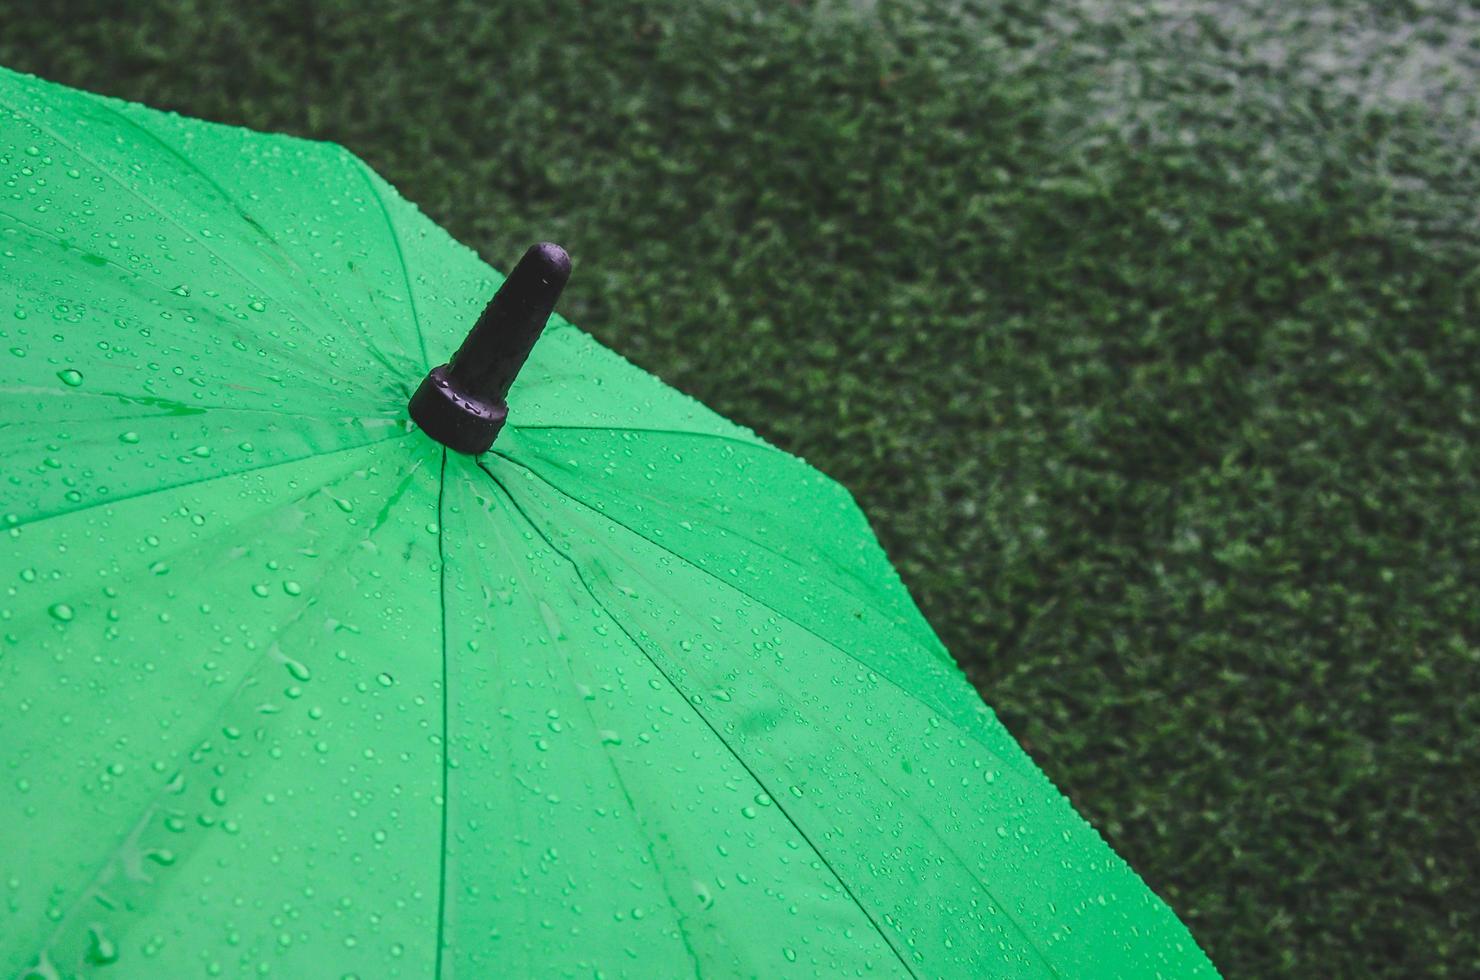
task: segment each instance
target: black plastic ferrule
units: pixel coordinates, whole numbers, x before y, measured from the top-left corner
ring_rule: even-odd
[[[538,339],[571,272],[571,261],[566,251],[556,244],[542,243],[530,248],[511,272],[449,362],[430,371],[408,403],[411,417],[431,438],[460,453],[479,454],[491,448],[508,415],[506,396],[517,374]]]

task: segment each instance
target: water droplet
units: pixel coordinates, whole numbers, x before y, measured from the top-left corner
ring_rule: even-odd
[[[253,585],[251,588],[252,592],[259,597],[264,598],[268,596],[270,591],[265,584],[258,583]]]
[[[299,596],[302,592],[302,588],[300,584],[293,580],[288,580],[283,583],[283,588],[286,594],[293,596]]]
[[[99,965],[107,965],[116,962],[119,956],[117,945],[103,933],[101,927],[94,925],[89,927],[90,935],[90,941],[86,957],[89,962]]]
[[[79,387],[83,384],[84,378],[80,371],[69,368],[58,372],[57,375],[63,383],[70,387]]]
[[[388,673],[381,672],[377,677],[377,680],[380,685],[384,687],[390,687],[394,682],[393,677]]]
[[[120,441],[127,444],[136,444],[140,442],[140,436],[136,431],[127,431],[120,435]]]
[[[256,312],[264,312],[266,309],[265,301],[253,299],[248,305],[250,309]]]
[[[58,603],[50,606],[48,611],[52,617],[61,622],[69,622],[73,620],[75,614],[73,608],[69,605],[65,603]]]
[[[187,297],[191,295],[191,291],[188,285],[184,284],[179,284],[170,291],[175,295],[183,297]]]

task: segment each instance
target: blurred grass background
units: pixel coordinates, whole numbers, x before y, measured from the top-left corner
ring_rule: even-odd
[[[855,492],[924,609],[975,684],[1056,782],[1181,916],[1230,977],[1473,976],[1480,974],[1480,589],[1480,502],[1476,448],[1480,354],[1480,10],[1461,4],[1180,0],[1116,5],[1085,0],[734,3],[710,0],[491,2],[28,2],[0,0],[0,63],[63,82],[208,118],[338,141],[355,150],[453,233],[502,268],[539,237],[566,243],[579,263],[562,311],[628,357],[837,477]]]

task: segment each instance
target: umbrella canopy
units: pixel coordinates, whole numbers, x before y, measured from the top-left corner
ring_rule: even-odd
[[[1193,976],[1213,971],[1182,925],[1063,799],[983,705],[916,609],[847,492],[817,472],[637,369],[555,315],[508,395],[509,422],[481,456],[449,451],[408,420],[407,398],[455,350],[502,279],[341,147],[203,123],[0,71],[0,897],[0,972],[54,976],[673,976],[678,975]]]

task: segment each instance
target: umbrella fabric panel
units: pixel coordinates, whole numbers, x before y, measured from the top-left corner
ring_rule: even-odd
[[[336,950],[335,968],[369,960],[383,976],[392,942],[403,946],[420,976],[434,949],[440,819],[440,636],[423,627],[440,619],[436,522],[440,451],[417,451],[404,438],[93,508],[11,529],[3,539],[0,567],[21,571],[8,591],[0,672],[0,739],[8,766],[0,797],[7,819],[0,833],[0,876],[8,882],[6,928],[0,931],[0,968],[9,974],[36,962],[38,951],[66,976],[117,957],[125,975],[195,975],[214,962],[236,975],[267,961],[298,976],[322,973],[324,948]]]

